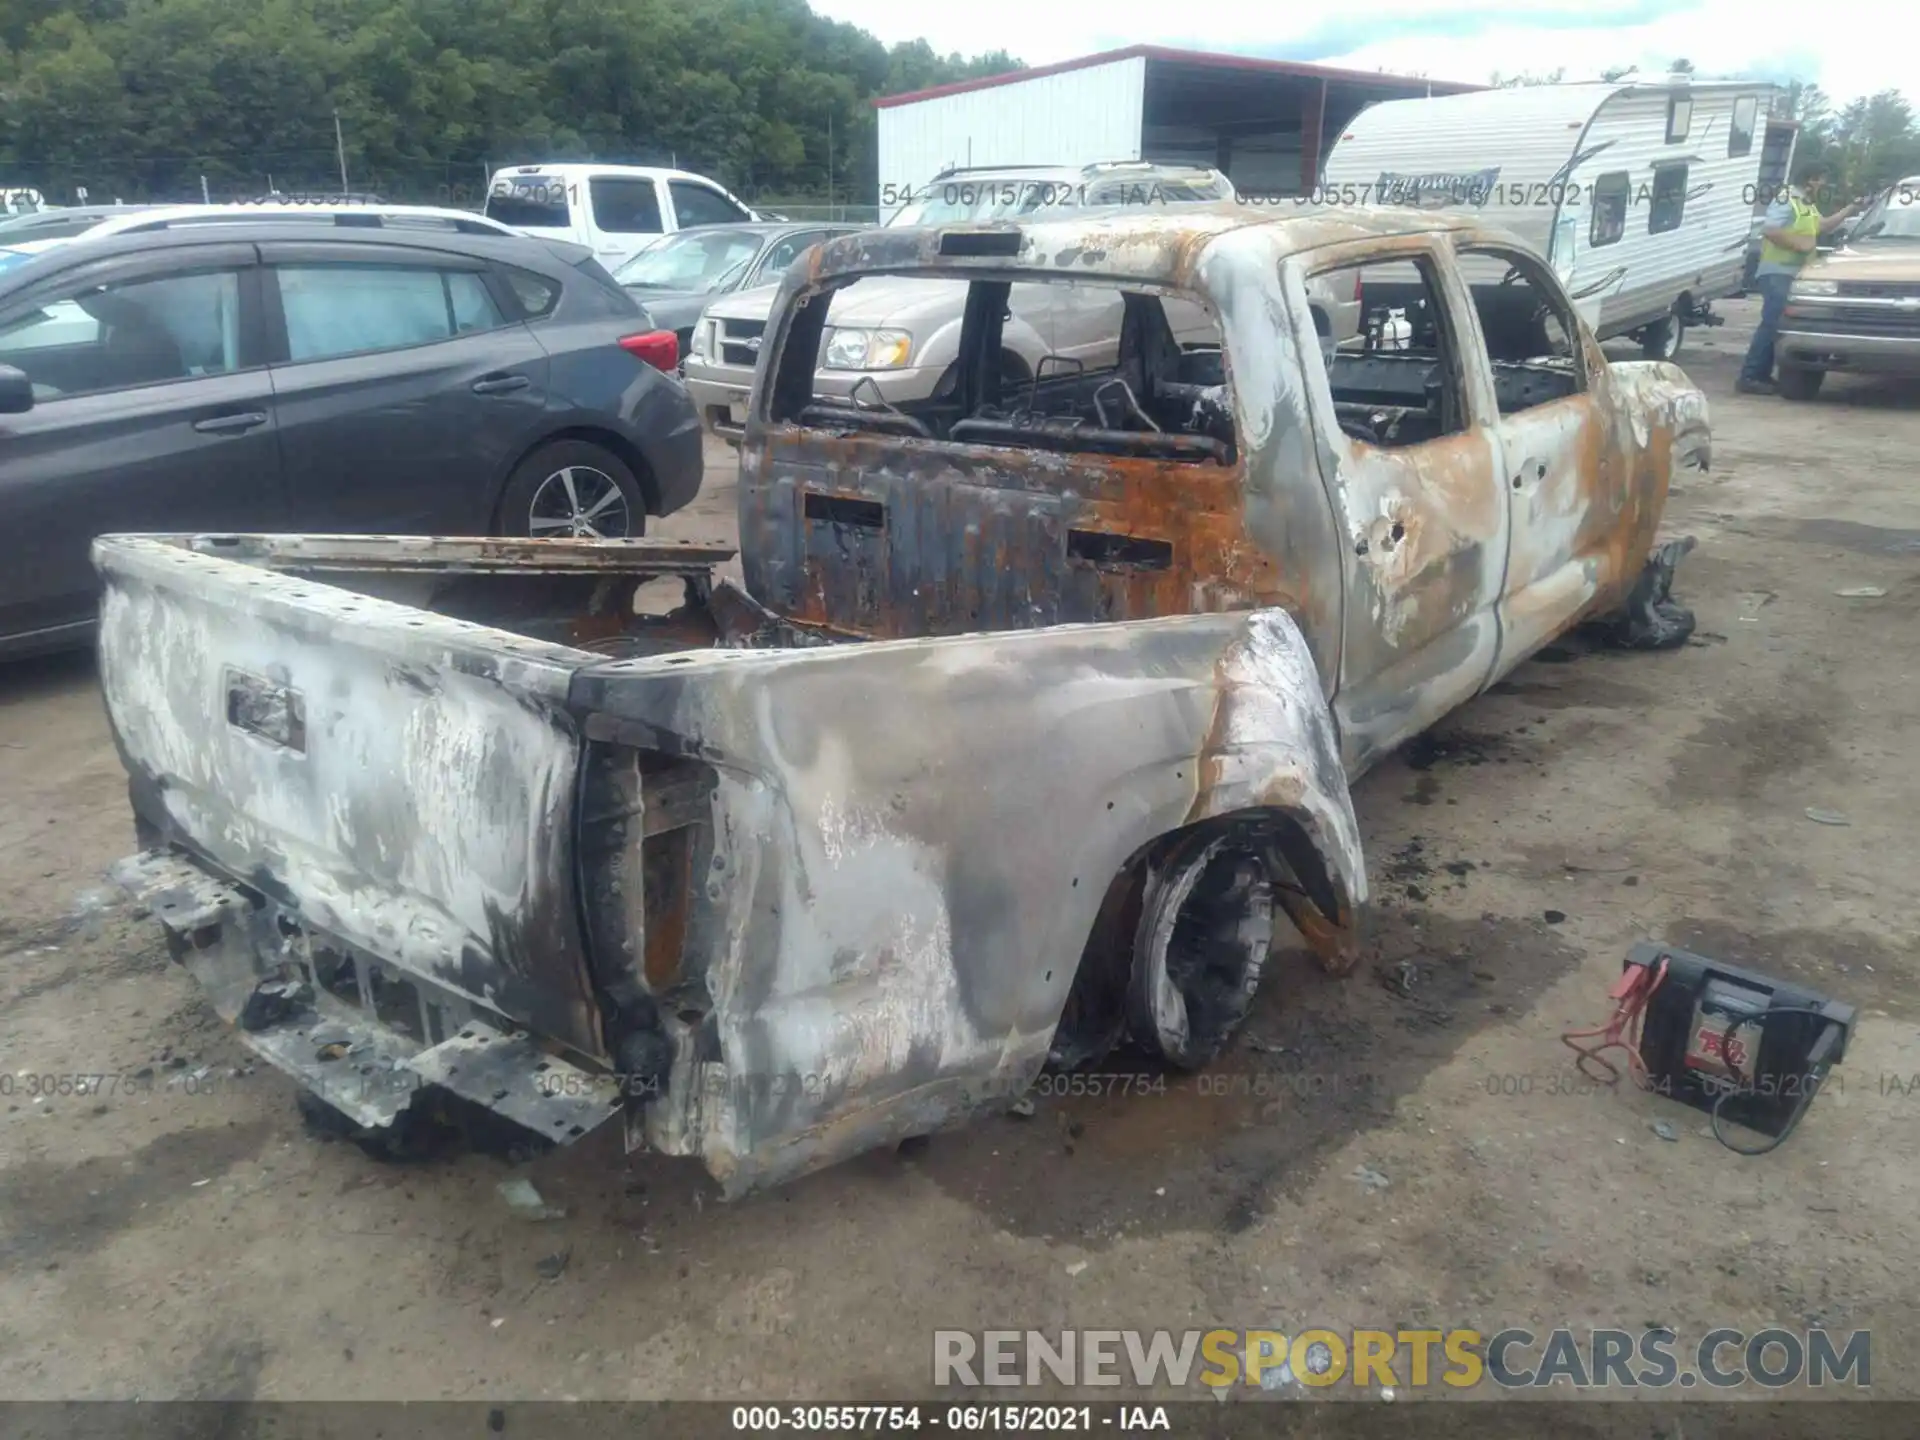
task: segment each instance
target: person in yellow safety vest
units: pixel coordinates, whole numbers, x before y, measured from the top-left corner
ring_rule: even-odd
[[[1751,341],[1736,388],[1742,394],[1774,394],[1773,365],[1779,322],[1800,269],[1815,250],[1819,239],[1860,209],[1858,200],[1830,216],[1823,216],[1811,197],[1823,189],[1827,177],[1824,165],[1814,163],[1804,168],[1799,184],[1769,206],[1763,222],[1762,248],[1754,279],[1763,299],[1762,316]]]

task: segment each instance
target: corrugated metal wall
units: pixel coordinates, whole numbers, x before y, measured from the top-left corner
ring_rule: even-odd
[[[888,187],[919,187],[942,169],[955,165],[1076,164],[1140,158],[1146,58],[1136,58],[884,108],[878,110],[878,158],[882,220],[889,219],[899,204],[888,204]]]

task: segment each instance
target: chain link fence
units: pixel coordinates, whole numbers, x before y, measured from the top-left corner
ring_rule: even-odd
[[[356,162],[350,154],[344,186],[337,153],[331,151],[267,154],[248,157],[199,156],[124,158],[77,164],[8,163],[0,184],[38,189],[49,204],[162,203],[228,202],[259,199],[269,194],[375,194],[392,203],[438,205],[477,210],[483,206],[491,167],[485,160],[453,160],[382,166]]]
[[[817,200],[791,200],[779,197],[754,197],[747,201],[758,213],[780,216],[790,220],[873,225],[880,224],[879,206],[837,203],[828,204]]]

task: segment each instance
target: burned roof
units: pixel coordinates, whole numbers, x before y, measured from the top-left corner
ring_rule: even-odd
[[[1222,234],[1258,227],[1270,231],[1281,255],[1343,242],[1416,233],[1479,229],[1470,217],[1389,207],[1323,207],[1290,197],[1259,200],[1244,198],[1205,205],[1121,206],[1031,221],[889,227],[841,236],[815,250],[811,271],[816,282],[863,274],[915,271],[955,273],[1004,270],[1070,271],[1103,278],[1173,286],[1183,283],[1199,253]]]

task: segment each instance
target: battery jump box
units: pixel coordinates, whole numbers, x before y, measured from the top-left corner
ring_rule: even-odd
[[[1717,1139],[1741,1153],[1764,1154],[1784,1141],[1799,1122],[1832,1067],[1842,1060],[1857,1010],[1811,990],[1680,949],[1641,942],[1629,952],[1622,976],[1643,970],[1646,998],[1639,1045],[1645,1084],[1656,1093],[1709,1112]],[[1770,1142],[1751,1148],[1735,1144],[1721,1129],[1724,1120],[1770,1137]]]

